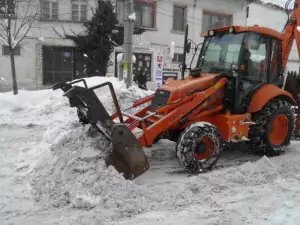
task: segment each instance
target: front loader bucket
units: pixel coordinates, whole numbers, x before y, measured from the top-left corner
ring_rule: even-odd
[[[113,126],[111,135],[113,151],[108,157],[106,161],[108,165],[113,165],[117,171],[124,174],[125,179],[133,179],[137,177],[142,174],[149,169],[149,164],[146,156],[141,145],[138,142],[135,136],[125,124],[117,124]]]
[[[134,179],[148,170],[149,164],[142,147],[134,135],[127,126],[123,123],[123,119],[117,99],[112,84],[109,82],[89,88],[87,86],[85,80],[81,79],[70,83],[61,83],[53,86],[53,90],[60,88],[66,93],[63,95],[69,98],[70,107],[76,107],[77,109],[79,119],[84,123],[90,123],[100,132],[104,134],[112,143],[112,152],[106,159],[106,164],[114,166],[118,172],[123,173],[123,176],[127,179]],[[93,90],[107,85],[109,86],[119,118],[120,124],[115,124],[101,102],[96,95]],[[73,83],[83,82],[85,87],[76,86],[72,86]]]

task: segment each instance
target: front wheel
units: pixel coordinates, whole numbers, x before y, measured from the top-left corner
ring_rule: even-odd
[[[250,127],[249,136],[250,139],[249,146],[252,151],[266,154],[268,156],[274,156],[278,155],[283,152],[289,146],[291,138],[292,138],[295,126],[295,117],[294,112],[291,106],[288,102],[276,99],[271,101],[259,112],[252,116],[252,117],[256,124]]]
[[[205,172],[209,170],[216,164],[219,159],[222,148],[222,141],[221,136],[216,127],[209,123],[203,123],[199,122],[201,123],[196,123],[190,126],[183,131],[179,138],[176,149],[177,155],[183,167],[192,173],[200,173]]]

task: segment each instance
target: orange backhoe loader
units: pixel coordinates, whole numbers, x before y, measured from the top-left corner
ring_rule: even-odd
[[[246,141],[251,150],[272,156],[277,155],[284,151],[290,143],[295,127],[295,111],[296,101],[292,94],[284,90],[285,80],[284,69],[295,38],[300,55],[300,0],[296,0],[294,8],[282,34],[266,27],[254,26],[230,26],[210,30],[204,34],[204,39],[196,67],[190,70],[190,75],[180,80],[168,79],[165,85],[157,89],[155,94],[135,102],[132,107],[137,107],[145,104],[144,108],[132,115],[125,110],[120,109],[112,84],[108,82],[88,89],[84,79],[54,85],[53,90],[61,88],[69,99],[70,107],[77,107],[78,116],[81,122],[91,124],[99,131],[112,141],[113,150],[106,160],[107,165],[112,165],[128,179],[133,179],[142,174],[149,168],[148,161],[142,147],[149,147],[160,138],[165,138],[177,142],[176,153],[183,167],[192,173],[200,173],[209,170],[217,163],[224,144],[239,141]],[[96,95],[93,90],[105,86],[109,86],[116,108],[116,114],[109,115]],[[187,38],[189,29],[187,25],[184,43],[184,55],[190,51],[191,43]],[[85,88],[74,84],[79,82],[83,82]],[[187,69],[184,61],[182,73]],[[139,133],[133,133],[135,129],[140,129]],[[115,122],[116,117],[119,121]]]

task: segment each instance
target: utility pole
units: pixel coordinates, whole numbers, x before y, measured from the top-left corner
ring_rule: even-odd
[[[125,8],[124,6],[125,11],[124,32],[124,65],[123,69],[127,70],[127,88],[131,87],[132,85],[132,67],[133,37],[133,32],[135,19],[134,6],[133,0],[125,0]]]

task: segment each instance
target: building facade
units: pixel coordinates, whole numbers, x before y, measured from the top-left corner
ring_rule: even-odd
[[[92,14],[91,7],[95,7],[95,0],[65,0],[61,1],[55,0],[32,0],[29,6],[28,1],[22,1],[14,7],[17,20],[17,30],[22,19],[38,11],[36,18],[25,38],[14,52],[17,78],[19,88],[32,89],[37,89],[47,87],[57,81],[64,80],[68,80],[75,77],[76,73],[76,69],[74,59],[74,46],[72,42],[63,38],[64,33],[72,34],[72,32],[79,33],[83,31],[83,22],[91,18]],[[5,90],[11,90],[11,71],[10,60],[5,42],[1,40],[2,53],[0,53],[0,89]],[[20,36],[26,32],[27,28],[25,25],[20,31]],[[0,11],[0,23],[3,24],[5,23],[3,16]],[[4,1],[0,1],[0,8],[4,6]],[[26,11],[28,6],[30,7],[28,12]]]
[[[136,57],[136,61],[133,66],[134,74],[139,73],[147,77],[148,81],[157,82],[162,82],[158,76],[165,72],[167,77],[178,74],[183,57],[184,28],[185,24],[189,24],[189,38],[198,44],[203,41],[200,35],[208,29],[226,25],[246,25],[246,1],[230,0],[212,0],[208,1],[196,0],[135,0],[136,25],[147,30],[141,35],[135,35],[133,52]],[[41,0],[40,5],[40,15],[33,25],[28,34],[28,38],[24,39],[20,47],[15,50],[15,59],[18,84],[20,88],[33,89],[48,87],[58,81],[75,79],[81,76],[84,70],[84,66],[77,62],[72,41],[63,38],[64,34],[76,34],[82,32],[84,28],[82,22],[88,20],[92,17],[92,9],[96,4],[96,0]],[[10,88],[11,78],[10,60],[7,51],[7,46],[2,42],[2,54],[0,54],[0,76],[2,84],[2,90],[6,87]],[[123,48],[119,45],[111,56],[111,61],[108,71],[108,76],[118,76],[116,58],[119,53],[123,52]],[[124,11],[124,0],[112,0],[121,25],[123,23]],[[171,42],[175,42],[175,56],[172,60],[167,57],[168,47]],[[193,50],[187,57],[188,64],[192,60]],[[17,14],[22,14],[23,10],[16,9]]]
[[[261,26],[263,26],[271,28],[278,31],[278,32],[282,32],[288,17],[286,11],[281,7],[277,5],[271,4],[265,4],[260,1],[258,1],[253,3],[249,4],[248,8],[247,25],[249,26],[257,24]],[[299,62],[299,57],[296,45],[296,42],[294,41],[287,65],[286,71],[299,71],[300,61]],[[292,1],[291,6],[293,3]]]
[[[180,76],[180,68],[183,58],[183,49],[185,24],[189,24],[189,34],[188,38],[192,40],[197,44],[203,41],[201,34],[211,28],[235,24],[236,25],[246,25],[246,1],[224,0],[214,0],[210,1],[190,0],[181,1],[175,0],[163,0],[159,1],[151,0],[137,0],[135,4],[136,18],[136,25],[146,28],[146,32],[141,35],[134,36],[134,47],[133,51],[137,60],[133,67],[133,74],[141,74],[147,76],[148,81],[152,81],[159,85],[163,83],[162,79],[166,79],[170,76]],[[122,23],[124,4],[124,0],[116,0],[116,8],[120,23]],[[173,60],[168,58],[168,48],[171,42],[175,42],[175,52]],[[189,66],[193,55],[195,51],[191,51],[187,56],[187,66]],[[117,76],[117,68],[115,63],[114,66],[110,71],[115,76]],[[123,51],[122,47],[115,48],[114,56]],[[196,56],[193,62],[194,64],[197,60]]]

